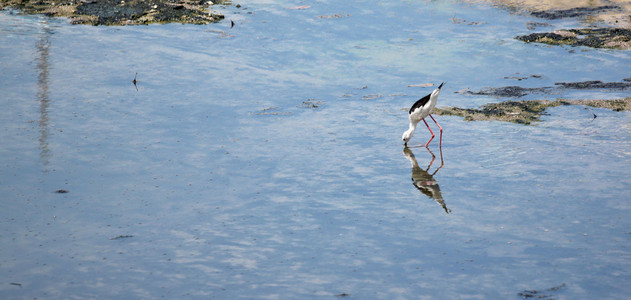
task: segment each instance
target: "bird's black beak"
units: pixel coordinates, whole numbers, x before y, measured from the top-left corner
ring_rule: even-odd
[[[442,85],[439,85],[438,89],[441,89],[442,87],[445,83],[444,81],[443,83],[440,84]]]

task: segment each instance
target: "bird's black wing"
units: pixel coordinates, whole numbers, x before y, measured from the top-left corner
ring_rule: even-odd
[[[411,113],[418,108],[423,106],[428,103],[428,102],[430,98],[431,94],[428,94],[428,95],[420,99],[413,104],[409,111],[409,114],[413,114]]]

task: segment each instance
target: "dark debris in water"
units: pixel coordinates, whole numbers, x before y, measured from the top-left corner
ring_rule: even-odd
[[[548,23],[544,22],[528,22],[527,21],[526,26],[529,30],[533,30],[539,27],[548,27],[552,26]]]
[[[537,75],[533,74],[534,75],[516,76],[505,76],[504,79],[514,79],[519,81],[526,80],[531,78],[535,78],[540,79],[544,76],[540,75]],[[518,73],[517,75],[519,75]]]
[[[338,19],[346,17],[350,17],[352,15],[348,14],[344,14],[334,13],[336,14],[328,15],[322,15],[318,16],[318,18],[323,19]]]
[[[324,104],[324,102],[311,98],[302,102],[299,106],[300,107],[305,108],[309,108],[316,109],[320,107]]]
[[[223,15],[209,12],[208,7],[214,2],[224,2],[215,0],[211,2],[204,0],[84,0],[80,1],[74,0],[7,0],[0,2],[0,9],[14,8],[28,14],[43,14],[53,17],[65,17],[70,18],[72,24],[109,25],[131,25],[174,22],[196,24],[207,24],[223,20]]]
[[[276,116],[283,115],[290,115],[291,113],[292,112],[284,111],[279,111],[280,108],[278,107],[267,107],[255,112],[250,112],[250,115],[272,115]]]
[[[370,100],[377,99],[382,97],[382,94],[378,93],[379,94],[368,94],[363,96],[362,99],[363,100]]]
[[[132,238],[134,236],[132,235],[121,235],[117,236],[109,239],[111,240],[115,240],[128,238]]]
[[[486,95],[500,97],[510,97],[515,98],[522,97],[531,93],[535,93],[537,92],[541,93],[545,93],[548,87],[534,88],[526,88],[518,86],[505,86],[507,87],[491,88],[483,89],[479,91],[475,92],[468,91],[465,93],[476,95]]]
[[[68,190],[61,189],[59,189],[55,191],[55,193],[60,194],[70,193],[69,192]]]
[[[611,109],[615,111],[631,111],[631,97],[626,98],[611,100],[571,100],[559,99],[555,101],[545,100],[515,101],[506,101],[498,103],[491,103],[483,105],[481,108],[461,108],[457,107],[435,108],[433,112],[439,115],[448,115],[461,116],[467,121],[495,120],[515,123],[519,124],[530,125],[540,121],[540,117],[544,114],[547,108],[563,105],[584,105],[589,107],[593,107]]]
[[[486,22],[468,21],[467,20],[458,18],[454,16],[453,18],[452,16],[452,23],[457,24],[463,24],[471,26],[474,25],[482,25],[488,23]]]
[[[536,290],[525,290],[521,292],[518,292],[517,295],[524,299],[543,299],[550,300],[555,299],[555,297],[553,293],[550,292],[556,292],[566,287],[565,283],[562,284],[542,291]]]

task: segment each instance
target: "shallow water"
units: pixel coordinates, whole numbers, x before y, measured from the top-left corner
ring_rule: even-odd
[[[0,190],[3,194],[0,215],[0,298],[330,298],[347,295],[351,298],[515,298],[528,289],[554,299],[623,298],[630,293],[630,206],[631,113],[592,109],[598,118],[580,106],[555,107],[536,127],[497,122],[466,122],[457,117],[437,117],[444,130],[442,151],[443,165],[428,182],[440,190],[447,211],[413,184],[413,166],[404,153],[399,136],[407,127],[406,107],[432,89],[407,86],[447,81],[438,105],[474,106],[503,99],[454,93],[459,90],[514,85],[532,87],[551,86],[560,81],[618,81],[629,76],[629,52],[543,46],[515,41],[513,37],[527,32],[526,21],[541,21],[488,6],[446,2],[340,3],[320,1],[303,10],[288,9],[300,4],[278,1],[255,1],[221,10],[237,24],[231,30],[229,21],[202,27],[175,24],[131,27],[70,26],[63,20],[0,13],[0,141]],[[530,95],[524,98],[612,98],[629,95],[627,91],[557,89],[551,94]],[[433,173],[441,166],[438,135],[429,148],[411,148],[420,169]],[[429,135],[421,128],[411,142],[423,144]],[[574,25],[564,20],[550,23],[554,29]],[[503,77],[543,75],[520,81]],[[484,23],[476,25],[454,22],[454,18]],[[137,89],[131,82],[137,72]]]

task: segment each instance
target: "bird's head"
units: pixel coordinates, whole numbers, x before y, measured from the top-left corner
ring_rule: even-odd
[[[440,93],[442,86],[446,83],[444,82],[442,83],[433,91],[431,95],[434,96],[438,96],[439,92]]]
[[[402,138],[403,142],[407,145],[407,144],[412,137],[414,132],[410,130],[403,132]]]

